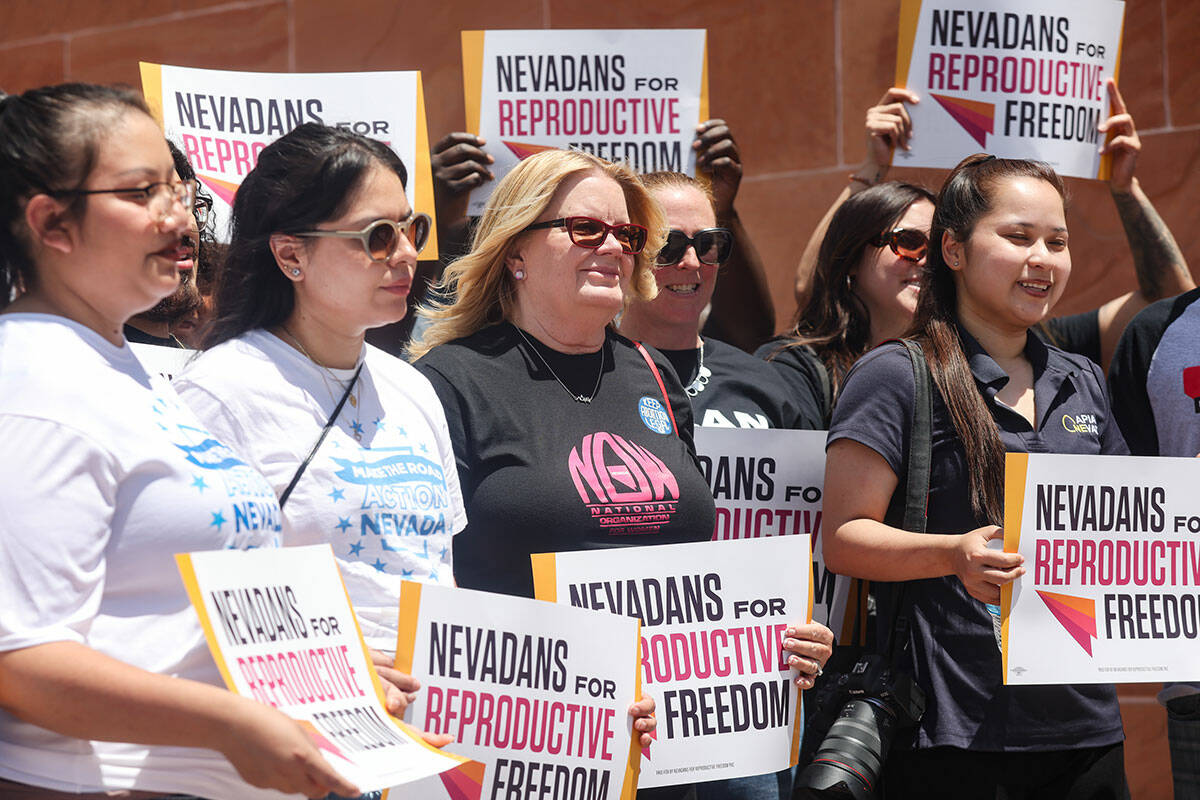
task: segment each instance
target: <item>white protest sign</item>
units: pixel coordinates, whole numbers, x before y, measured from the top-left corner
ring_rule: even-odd
[[[535,590],[539,598],[641,619],[641,664],[644,689],[657,699],[656,741],[646,753],[639,786],[644,788],[755,775],[778,771],[796,763],[801,736],[799,694],[780,647],[788,624],[809,621],[811,609],[809,536],[781,536],[757,539],[541,554],[532,556]]]
[[[833,629],[838,642],[848,643],[852,638],[853,617],[846,619],[846,606],[854,580],[828,571],[823,562],[821,530],[826,431],[774,429],[735,429],[700,427],[695,429],[695,441],[703,473],[715,498],[717,520],[713,540],[723,540],[801,534],[811,537],[813,552],[813,619]]]
[[[523,159],[545,149],[578,149],[611,161],[627,161],[640,172],[669,170],[694,174],[694,127],[708,117],[706,42],[705,30],[498,30],[461,32],[467,129],[487,140],[485,149],[496,161],[490,168],[498,180]],[[496,182],[490,181],[471,192],[468,214],[480,215]]]
[[[213,657],[230,691],[272,706],[301,723],[332,767],[364,791],[385,789],[453,768],[467,760],[432,748],[386,713],[382,689],[370,659],[329,545],[277,549],[199,552],[175,556],[187,591],[199,618]]]
[[[184,151],[204,189],[213,195],[217,237],[226,242],[232,205],[238,186],[257,162],[258,154],[270,143],[304,123],[317,123],[347,129],[384,142],[400,157],[408,172],[406,195],[412,209],[434,216],[432,179],[421,75],[415,71],[340,73],[265,73],[199,69],[141,62],[141,73],[144,97],[170,139]],[[436,224],[421,258],[437,258]]]
[[[401,589],[396,668],[417,677],[424,684],[405,716],[421,729],[455,736],[456,748],[477,762],[406,788],[405,797],[458,799],[503,797],[592,798],[599,800],[634,800],[641,749],[633,739],[628,705],[639,697],[638,621],[529,599],[405,581]]]
[[[896,83],[917,93],[922,102],[908,107],[915,133],[909,150],[897,150],[896,163],[903,166],[952,167],[968,155],[982,151],[1001,157],[1048,161],[1061,175],[1090,178],[1107,178],[1108,158],[1103,163],[1098,151],[1104,139],[1095,127],[1110,115],[1104,80],[1117,77],[1122,33],[1124,2],[1114,0],[902,0]]]
[[[1028,454],[1008,454],[1006,459],[1005,550],[1025,556],[1026,575],[1002,591],[1004,681],[1008,684],[1036,684],[1194,681],[1200,678],[1197,644],[1200,630],[1200,459]]]

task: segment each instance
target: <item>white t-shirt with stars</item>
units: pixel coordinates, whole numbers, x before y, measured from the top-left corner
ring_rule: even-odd
[[[369,646],[386,651],[395,650],[399,590],[402,579],[453,586],[452,537],[466,525],[466,517],[443,408],[427,379],[408,364],[370,345],[363,345],[361,375],[334,426],[291,494],[284,508],[283,536],[285,545],[331,543]],[[256,329],[199,355],[174,380],[175,389],[207,425],[265,476],[280,495],[316,441],[354,370],[324,370],[276,335]]]
[[[205,429],[159,374],[147,372],[128,346],[117,347],[89,329],[59,316],[17,313],[0,316],[0,652],[59,642],[75,642],[148,671],[224,686],[175,564],[175,553],[281,545],[280,509],[269,484]],[[217,798],[281,798],[282,794],[250,788],[223,757],[212,750],[79,740],[48,731],[0,711],[0,778],[70,792],[134,789]]]

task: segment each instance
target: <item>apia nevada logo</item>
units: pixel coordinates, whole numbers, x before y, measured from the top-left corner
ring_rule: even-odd
[[[1037,595],[1041,598],[1050,612],[1064,628],[1086,652],[1089,656],[1093,655],[1092,640],[1097,638],[1095,603],[1092,599],[1057,593],[1036,590]]]

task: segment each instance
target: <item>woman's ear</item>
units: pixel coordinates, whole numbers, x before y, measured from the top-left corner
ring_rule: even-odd
[[[519,251],[514,249],[504,259],[506,269],[515,280],[523,280],[525,276],[525,267],[523,259]]]
[[[965,247],[965,243],[958,240],[950,230],[945,230],[942,235],[941,248],[944,261],[949,268],[955,271],[962,270],[960,264],[964,259]]]
[[[278,233],[270,235],[269,245],[277,265],[287,278],[294,282],[301,282],[304,277],[304,271],[307,265],[307,250],[304,243],[297,237],[285,234]]]
[[[74,217],[63,202],[46,194],[37,194],[27,201],[24,211],[25,222],[35,249],[45,247],[65,255],[73,252],[77,243],[78,226]]]

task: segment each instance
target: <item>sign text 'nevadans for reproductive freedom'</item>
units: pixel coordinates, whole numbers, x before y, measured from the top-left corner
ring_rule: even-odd
[[[426,798],[594,798],[598,800],[634,800],[640,758],[627,708],[639,695],[637,663],[638,622],[530,599],[405,581],[401,587],[396,668],[417,677],[424,685],[405,715],[417,728],[455,736],[454,748],[477,761],[413,786],[411,796]]]
[[[432,748],[392,719],[384,708],[382,689],[372,667],[331,549],[326,545],[275,549],[200,552],[176,555],[178,566],[218,667],[230,691],[272,706],[301,723],[333,767],[365,791],[389,788],[454,768],[466,760]]]
[[[809,536],[784,536],[756,539],[533,555],[534,588],[539,598],[641,620],[641,676],[646,692],[657,699],[657,739],[647,753],[638,785],[643,788],[754,775],[781,770],[797,762],[799,739],[799,695],[781,647],[787,625],[809,621],[811,608]]]
[[[831,628],[840,643],[851,640],[854,619],[845,615],[853,579],[830,572],[823,564],[821,524],[826,431],[696,427],[695,436],[698,458],[716,504],[716,524],[713,539],[719,541],[789,535],[807,535],[813,544],[813,619]]]
[[[1006,455],[1005,550],[1024,555],[1026,574],[1002,593],[1004,666],[1008,684],[1147,682],[1200,679],[1200,660],[1196,656],[1200,623],[1200,459],[1010,454]],[[1064,417],[1063,424],[1087,426],[1088,421]]]
[[[1056,0],[1052,3],[1029,0],[902,0],[896,83],[917,93],[922,101],[908,107],[915,127],[910,151],[897,150],[896,163],[903,166],[951,167],[971,153],[986,152],[1000,157],[1035,159],[1048,162],[1062,175],[1087,178],[1108,177],[1098,150],[1105,139],[1096,126],[1109,116],[1105,80],[1118,75],[1124,7],[1122,0]]]
[[[386,143],[400,157],[408,173],[406,193],[410,208],[434,216],[434,209],[428,138],[420,72],[302,73],[260,73],[188,68],[142,62],[141,67],[143,90],[147,103],[163,125],[168,138],[182,148],[203,187],[213,196],[217,236],[225,241],[234,196],[240,184],[257,163],[259,153],[272,142],[302,124],[316,123],[348,130]],[[436,228],[434,224],[422,258],[437,258]]]
[[[546,149],[578,149],[611,161],[626,161],[641,173],[662,170],[693,173],[695,125],[707,118],[706,32],[702,30],[501,30],[497,31],[463,31],[462,39],[467,128],[487,140],[486,150],[496,159],[491,172],[499,179],[525,157]],[[496,182],[489,182],[471,192],[469,214],[480,215]]]

